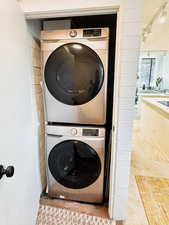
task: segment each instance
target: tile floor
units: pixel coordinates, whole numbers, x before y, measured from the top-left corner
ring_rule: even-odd
[[[139,188],[140,194],[142,197],[142,201],[146,210],[146,214],[149,222],[149,224],[154,225],[168,225],[169,223],[169,179],[167,178],[161,178],[145,176],[136,176],[136,178],[137,184]]]
[[[140,120],[134,120],[133,134],[132,157],[131,165],[131,169],[130,186],[129,191],[128,212],[127,219],[125,225],[152,225],[148,223],[148,222],[140,196],[136,182],[135,177],[137,175],[154,177],[163,178],[169,178],[169,164],[166,159],[163,155],[163,151],[159,151],[152,142],[149,142],[148,139],[143,138],[142,132],[140,128]],[[159,223],[160,225],[160,220]]]

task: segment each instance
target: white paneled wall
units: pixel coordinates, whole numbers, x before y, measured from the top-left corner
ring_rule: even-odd
[[[142,0],[89,0],[71,0],[68,5],[66,0],[61,1],[29,0],[22,0],[22,6],[27,17],[31,18],[44,18],[44,16],[51,17],[55,15],[55,17],[71,14],[70,15],[83,11],[84,14],[87,14],[86,9],[89,9],[94,12],[100,8],[104,11],[105,7],[117,10],[118,16],[117,41],[115,77],[114,108],[113,123],[115,127],[114,136],[112,142],[113,143],[112,147],[111,182],[110,192],[111,203],[109,209],[110,216],[116,220],[125,220],[127,205],[130,162],[132,127],[134,106],[134,99],[136,82],[137,66],[140,43],[141,18]]]
[[[40,39],[39,41],[40,35],[41,25],[40,21],[34,21],[27,21],[27,27],[29,32],[30,44],[30,48],[32,56],[32,87],[34,99],[33,98],[34,105],[33,103],[34,109],[34,125],[37,142],[38,155],[39,163],[39,170],[41,185],[41,190],[45,189],[46,183],[46,175],[45,154],[45,124],[44,113],[43,96],[42,89],[40,84],[43,78],[41,70],[41,58]]]
[[[35,94],[36,109],[37,113],[38,121],[38,134],[39,158],[39,166],[41,179],[42,189],[44,189],[46,185],[46,175],[45,156],[45,123],[44,112],[43,95],[42,88],[40,84],[43,78],[41,70],[41,67],[40,42],[33,38],[32,41],[32,46],[33,66],[33,87]]]
[[[119,20],[118,22],[119,28],[117,40],[117,51],[119,54],[118,63],[116,73],[116,79],[119,80],[119,88],[116,88],[117,94],[115,99],[119,102],[116,104],[117,110],[117,114],[114,119],[115,124],[116,140],[115,142],[116,154],[113,155],[116,160],[112,159],[115,165],[114,176],[115,174],[114,193],[114,198],[113,217],[117,220],[122,220],[126,217],[126,213],[128,194],[129,173],[130,169],[130,160],[131,148],[133,117],[134,105],[134,101],[136,81],[138,58],[140,45],[141,15],[141,1],[139,0],[132,1],[126,0],[119,10]]]

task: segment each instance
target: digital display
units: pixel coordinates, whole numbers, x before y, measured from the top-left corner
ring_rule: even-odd
[[[101,29],[93,29],[89,30],[83,30],[83,37],[96,37],[101,36]]]
[[[99,136],[99,129],[83,129],[83,136]]]

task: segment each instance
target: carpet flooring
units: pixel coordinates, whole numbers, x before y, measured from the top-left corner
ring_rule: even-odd
[[[66,209],[58,208],[45,205],[40,205],[38,214],[37,221],[36,225],[114,225],[114,222],[111,220],[85,214],[71,211]]]

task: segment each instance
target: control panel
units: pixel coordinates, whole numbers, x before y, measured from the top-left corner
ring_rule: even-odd
[[[83,129],[82,134],[84,136],[99,136],[99,129]]]
[[[75,137],[74,138],[80,137],[84,137],[88,138],[93,137],[105,137],[105,128],[89,127],[84,127],[78,126],[74,127],[70,126],[59,126],[47,125],[46,127],[46,131],[47,135],[49,135],[62,137],[64,136],[73,138],[71,137]]]
[[[83,37],[97,37],[101,36],[101,29],[84,29],[83,32]]]

